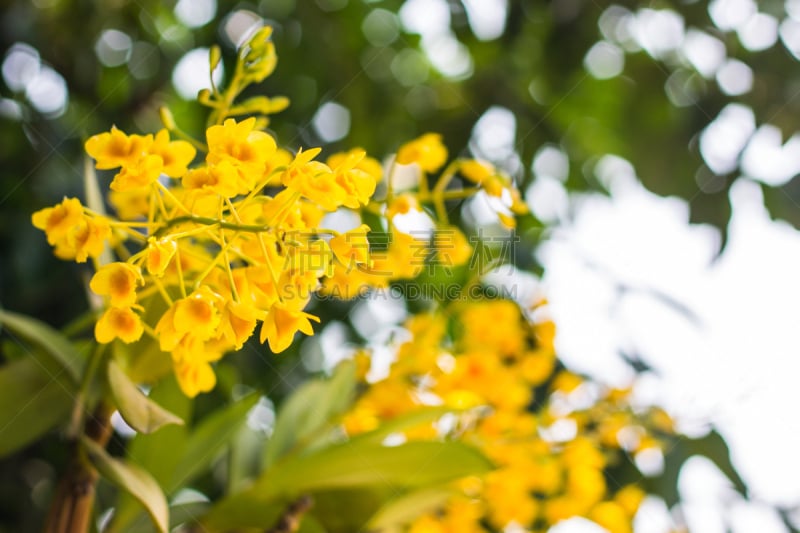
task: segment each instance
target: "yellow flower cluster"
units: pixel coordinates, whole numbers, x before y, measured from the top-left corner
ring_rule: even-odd
[[[33,224],[45,232],[58,257],[83,263],[91,257],[96,270],[89,287],[105,302],[93,332],[98,343],[150,341],[170,355],[180,387],[189,397],[212,389],[216,380],[211,364],[229,351],[240,349],[254,333],[276,353],[287,349],[298,331],[311,336],[317,317],[304,310],[315,292],[350,299],[370,287],[385,287],[393,280],[416,277],[432,253],[444,254],[452,266],[465,263],[473,250],[461,231],[447,223],[445,202],[462,200],[481,190],[510,200],[510,209],[523,212],[513,181],[486,163],[460,159],[449,164],[430,189],[428,178],[446,163],[448,153],[438,134],[427,134],[401,147],[384,180],[383,165],[358,148],[319,160],[320,148],[287,152],[266,129],[268,122],[264,114],[279,111],[289,103],[285,98],[254,97],[238,105],[234,102],[246,85],[270,75],[276,62],[268,28],[263,28],[240,49],[234,75],[226,90],[201,91],[198,100],[213,109],[203,143],[180,130],[167,110],[161,110],[165,128],[151,135],[129,134],[115,127],[87,139],[85,149],[99,170],[114,171],[108,200],[117,215],[105,215],[102,206],[87,207],[74,197],[33,214]],[[370,244],[366,223],[346,233],[320,227],[324,214],[342,209],[373,214],[386,226],[371,228],[389,236],[388,246],[379,250]],[[412,209],[429,210],[449,239],[419,238],[396,229],[393,218]],[[391,178],[399,165],[415,165],[421,176],[416,190],[395,197]],[[445,190],[458,173],[477,186]],[[379,201],[373,198],[380,182],[385,181],[385,193]],[[213,49],[211,69],[219,59],[219,49]],[[119,260],[107,262],[112,250]]]
[[[555,329],[551,321],[532,322],[509,300],[487,300],[455,305],[441,313],[414,315],[406,325],[413,338],[401,345],[388,377],[370,385],[343,421],[350,435],[373,429],[385,421],[440,403],[462,413],[457,421],[444,419],[407,430],[404,435],[409,439],[456,438],[479,447],[494,463],[495,469],[480,478],[466,478],[458,484],[458,494],[436,512],[423,515],[410,526],[411,533],[459,533],[501,531],[513,525],[523,531],[542,532],[562,520],[577,516],[587,517],[613,533],[631,533],[632,519],[646,493],[636,485],[617,486],[605,475],[609,467],[646,448],[660,445],[650,428],[671,432],[668,415],[654,407],[638,413],[629,406],[627,390],[595,391],[587,406],[586,395],[592,393],[579,376],[558,368],[553,343]]]
[[[89,287],[106,301],[105,310],[95,326],[96,341],[106,344],[117,338],[127,343],[138,341],[146,330],[152,332],[162,351],[171,353],[176,374],[185,393],[191,396],[214,387],[215,377],[209,363],[218,359],[227,351],[241,348],[260,322],[260,337],[275,353],[287,349],[297,331],[313,334],[310,321],[319,319],[303,311],[323,275],[333,275],[337,266],[368,262],[366,245],[353,254],[349,234],[335,235],[329,245],[318,225],[324,213],[343,206],[356,207],[367,203],[376,186],[376,177],[355,167],[366,157],[364,151],[355,151],[333,168],[313,159],[319,150],[302,151],[293,157],[278,147],[270,134],[255,129],[255,117],[239,122],[229,119],[206,130],[207,152],[202,164],[189,168],[197,153],[189,141],[171,141],[165,129],[153,136],[128,135],[117,129],[91,137],[85,147],[100,169],[119,169],[110,185],[120,217],[116,220],[88,210],[74,197],[33,214],[33,224],[44,230],[60,258],[97,259],[109,243],[124,260],[99,266]],[[151,327],[144,322],[145,310],[157,306],[148,296],[159,295],[167,307]],[[352,232],[365,245],[366,225]],[[267,185],[274,187],[274,195],[262,194]],[[139,252],[130,253],[131,246],[139,246]]]

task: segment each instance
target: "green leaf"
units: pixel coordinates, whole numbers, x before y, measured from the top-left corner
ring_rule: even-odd
[[[79,381],[85,361],[84,357],[68,339],[56,330],[41,321],[19,314],[0,309],[0,321],[8,331],[25,339],[34,345],[40,347],[42,352],[35,350],[31,353],[48,371],[57,376],[63,371],[77,385]]]
[[[424,513],[433,511],[440,507],[456,493],[452,488],[444,487],[432,487],[410,492],[392,500],[382,507],[370,520],[365,529],[370,530],[380,530],[398,528],[406,525]]]
[[[313,497],[314,504],[311,513],[330,533],[350,533],[356,531],[369,531],[366,526],[375,513],[392,498],[397,495],[397,490],[390,487],[383,486],[379,487],[373,486],[372,487],[314,492]],[[341,512],[344,508],[348,512]]]
[[[289,503],[289,499],[282,499],[266,502],[251,492],[245,491],[225,498],[213,506],[209,512],[201,519],[202,526],[200,530],[209,533],[235,530],[240,528],[255,527],[264,528],[271,527],[283,513]]]
[[[143,394],[113,359],[108,361],[107,372],[108,381],[116,404],[123,419],[132,427],[142,433],[149,434],[168,424],[183,425],[184,421],[174,414],[168,411]]]
[[[0,435],[0,457],[6,456],[24,447],[37,439],[60,422],[64,421],[68,418],[76,391],[53,378],[41,367],[39,362],[30,356],[7,364],[0,368]]]
[[[102,476],[118,487],[134,496],[147,510],[154,524],[159,532],[168,532],[169,512],[166,499],[160,487],[148,472],[138,466],[132,465],[110,456],[105,450],[93,441],[83,436],[80,441],[89,458]]]
[[[302,517],[297,533],[326,533],[326,531],[322,524],[312,516],[306,514]]]
[[[365,486],[418,487],[442,483],[468,475],[482,473],[491,469],[492,465],[478,450],[459,442],[437,442],[416,441],[393,447],[381,446],[371,442],[350,442],[330,447],[309,455],[288,457],[260,477],[251,489],[262,494],[267,498],[282,494],[295,495],[319,490]]]
[[[176,466],[183,456],[189,431],[185,425],[168,425],[155,433],[149,434],[139,433],[128,443],[127,456],[133,462],[147,470],[159,484],[169,494],[179,487],[171,487],[173,473]],[[193,402],[180,390],[173,373],[157,383],[150,392],[149,398],[173,412],[185,420],[190,420]],[[123,492],[115,504],[115,512],[107,529],[108,533],[130,531],[135,519],[143,515],[143,509],[134,498]]]
[[[415,488],[442,484],[468,475],[484,473],[492,468],[491,463],[475,449],[459,442],[413,442],[394,447],[384,447],[370,442],[338,444],[308,455],[287,457],[261,476],[254,484],[244,491],[230,495],[214,506],[202,520],[203,526],[211,532],[246,527],[269,527],[277,514],[270,514],[277,508],[279,513],[294,498],[301,494],[335,494],[329,491],[342,490],[342,494],[352,493],[354,489],[372,489],[361,494],[374,494],[377,499],[365,520],[377,511],[381,502],[399,488]]]
[[[248,411],[255,405],[259,398],[258,393],[252,393],[228,406],[218,410],[204,419],[188,437],[184,452],[173,473],[171,487],[176,487],[184,485],[205,469],[215,459],[217,455],[230,441],[237,431],[245,422]]]
[[[696,455],[701,455],[706,457],[713,461],[716,466],[724,473],[733,484],[736,490],[745,498],[748,496],[748,489],[746,483],[739,474],[733,464],[731,458],[730,450],[724,438],[717,431],[713,430],[703,438],[689,441],[690,452]]]
[[[354,400],[356,381],[356,371],[354,362],[347,360],[339,364],[330,379],[312,379],[296,390],[285,403],[278,413],[273,434],[265,450],[264,463],[265,468],[270,466],[280,457],[298,448],[312,443],[308,441],[347,410]]]
[[[242,489],[252,479],[257,476],[260,471],[260,462],[264,445],[266,438],[263,432],[251,428],[244,424],[230,440],[230,452],[228,456],[227,467],[228,482],[227,487],[228,492],[235,492]]]

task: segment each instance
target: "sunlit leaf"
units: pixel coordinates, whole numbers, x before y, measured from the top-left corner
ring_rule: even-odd
[[[433,511],[445,503],[455,493],[454,489],[445,487],[432,487],[409,492],[390,501],[379,510],[371,519],[367,525],[367,530],[380,530],[399,527],[406,525],[422,514]]]
[[[308,455],[286,457],[266,472],[248,489],[229,496],[216,505],[202,521],[204,528],[214,531],[244,527],[266,527],[274,517],[267,511],[275,508],[276,502],[280,502],[279,508],[286,505],[299,495],[340,490],[346,493],[354,489],[368,489],[366,494],[376,493],[365,520],[377,510],[383,501],[401,488],[415,488],[442,484],[467,475],[484,473],[492,467],[491,463],[475,449],[459,442],[413,442],[394,447],[387,447],[365,441],[360,443],[346,443],[323,449]]]
[[[309,455],[288,457],[269,470],[255,483],[253,490],[268,496],[283,494],[298,494],[328,489],[366,486],[415,487],[441,483],[471,474],[480,474],[492,468],[490,463],[478,450],[459,442],[436,442],[416,441],[393,447],[387,447],[369,442],[357,443],[345,443],[327,448]]]

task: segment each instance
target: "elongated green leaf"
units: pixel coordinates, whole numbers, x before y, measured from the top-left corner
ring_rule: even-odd
[[[36,440],[53,427],[67,419],[72,405],[75,391],[63,383],[50,377],[37,361],[30,357],[25,357],[0,367],[0,457],[6,456]]]
[[[58,376],[62,370],[77,384],[82,374],[85,359],[70,341],[56,330],[43,322],[27,316],[0,309],[0,320],[8,331],[23,338],[42,350],[32,350],[32,355],[40,359],[40,363],[53,375]]]
[[[288,457],[278,463],[246,490],[230,495],[213,507],[201,521],[207,531],[219,531],[247,527],[268,527],[277,515],[274,509],[282,510],[289,501],[301,494],[312,494],[332,490],[371,489],[378,499],[365,520],[375,512],[382,501],[400,487],[414,488],[442,484],[467,475],[484,473],[492,468],[491,463],[475,449],[458,442],[413,442],[394,447],[383,447],[370,442],[347,444],[333,446],[308,455]]]
[[[475,449],[459,442],[434,442],[418,441],[392,447],[381,446],[370,442],[358,443],[346,443],[330,447],[309,455],[288,457],[258,479],[252,489],[268,496],[283,494],[298,494],[328,489],[385,485],[393,487],[417,487],[442,483],[468,475],[486,472],[491,468],[490,462]]]
[[[186,425],[167,425],[156,433],[148,434],[139,433],[130,442],[127,449],[127,457],[136,464],[147,470],[160,485],[167,490],[168,494],[172,492],[170,485],[176,465],[183,456],[189,431]],[[150,392],[149,398],[173,412],[184,420],[191,420],[192,401],[182,393],[173,374],[157,383]],[[131,524],[142,522],[137,518],[143,515],[144,511],[140,504],[127,493],[122,493],[116,503],[111,522],[106,529],[108,533],[132,531]]]
[[[317,432],[343,413],[353,402],[356,382],[356,373],[355,364],[348,360],[339,364],[330,380],[318,379],[309,381],[291,395],[278,414],[273,434],[265,450],[264,467],[272,465],[277,459],[295,448],[310,444],[310,440]]]
[[[316,492],[313,495],[314,506],[311,510],[311,514],[332,533],[348,533],[356,531],[367,532],[366,525],[374,514],[393,497],[397,494],[397,489],[386,486],[371,486],[369,487],[353,488]],[[346,512],[341,511],[346,508]]]
[[[134,496],[147,510],[159,533],[168,531],[169,517],[169,512],[166,499],[160,487],[149,473],[137,466],[122,461],[108,455],[104,449],[88,438],[82,437],[81,442],[89,458],[101,475],[115,485]]]
[[[141,392],[114,360],[109,360],[107,370],[108,381],[116,404],[123,419],[132,427],[142,433],[149,434],[168,424],[182,425],[184,421],[174,414],[168,411],[146,396]]]
[[[324,394],[325,383],[321,380],[314,379],[308,381],[292,393],[284,403],[278,413],[274,429],[269,441],[265,449],[264,462],[264,468],[269,467],[280,457],[291,450],[301,434],[307,434],[309,427],[316,425],[313,413],[315,405],[320,405],[320,401]]]
[[[252,492],[247,491],[227,497],[218,503],[201,519],[202,527],[201,531],[209,533],[228,531],[234,531],[240,528],[260,528],[264,529],[273,526],[289,504],[289,499],[278,499],[267,502]]]
[[[370,520],[367,525],[366,530],[381,530],[401,527],[406,525],[422,514],[433,511],[444,504],[456,492],[450,487],[431,487],[410,492],[392,500],[382,507]]]
[[[215,412],[202,421],[188,437],[183,455],[173,474],[171,487],[175,488],[188,482],[210,465],[220,451],[225,447],[236,432],[246,421],[246,415],[258,400],[259,394],[253,393],[230,405]]]
[[[325,529],[320,522],[310,515],[307,514],[302,517],[297,533],[326,533]]]
[[[230,441],[230,452],[228,456],[227,467],[228,482],[227,487],[228,492],[235,492],[242,489],[252,479],[259,475],[262,452],[266,438],[262,432],[243,425],[232,437]]]

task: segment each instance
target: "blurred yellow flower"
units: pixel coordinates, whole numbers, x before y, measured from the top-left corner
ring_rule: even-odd
[[[139,340],[143,333],[143,327],[140,317],[134,311],[129,308],[124,308],[110,307],[103,314],[97,322],[95,326],[95,338],[99,343],[106,344],[117,338],[126,343],[130,343]]]
[[[90,282],[90,287],[92,291],[101,296],[109,297],[111,307],[130,307],[136,303],[136,287],[144,283],[141,273],[138,267],[122,262],[115,262],[103,266],[95,273]]]
[[[369,226],[363,224],[357,228],[336,236],[330,240],[330,247],[338,260],[349,269],[355,268],[357,264],[366,264],[369,260],[369,243],[366,235],[370,230]]]
[[[65,237],[71,229],[77,225],[83,218],[83,207],[80,201],[75,198],[65,198],[62,202],[52,207],[45,208],[35,212],[32,216],[32,222],[35,227],[46,232],[48,243],[54,245]]]
[[[398,151],[396,161],[400,164],[409,164],[416,163],[423,171],[428,173],[437,171],[446,162],[448,154],[446,148],[442,142],[442,138],[440,134],[432,133],[427,133],[412,141],[401,146]]]
[[[152,145],[147,152],[161,158],[162,164],[162,172],[168,176],[174,178],[180,178],[186,171],[188,166],[193,160],[196,154],[196,150],[189,142],[180,140],[174,141],[170,141],[168,130],[162,129],[156,135]]]
[[[314,335],[310,320],[313,320],[319,323],[319,319],[313,315],[297,310],[288,309],[284,308],[279,305],[273,305],[267,314],[263,321],[260,332],[260,339],[262,343],[268,341],[270,349],[273,353],[279,353],[288,348],[297,332],[300,331],[307,335]]]
[[[144,156],[153,143],[153,135],[140,136],[135,134],[129,136],[114,126],[109,132],[105,132],[91,137],[85,142],[85,151],[96,160],[97,169],[110,169],[132,165]]]

